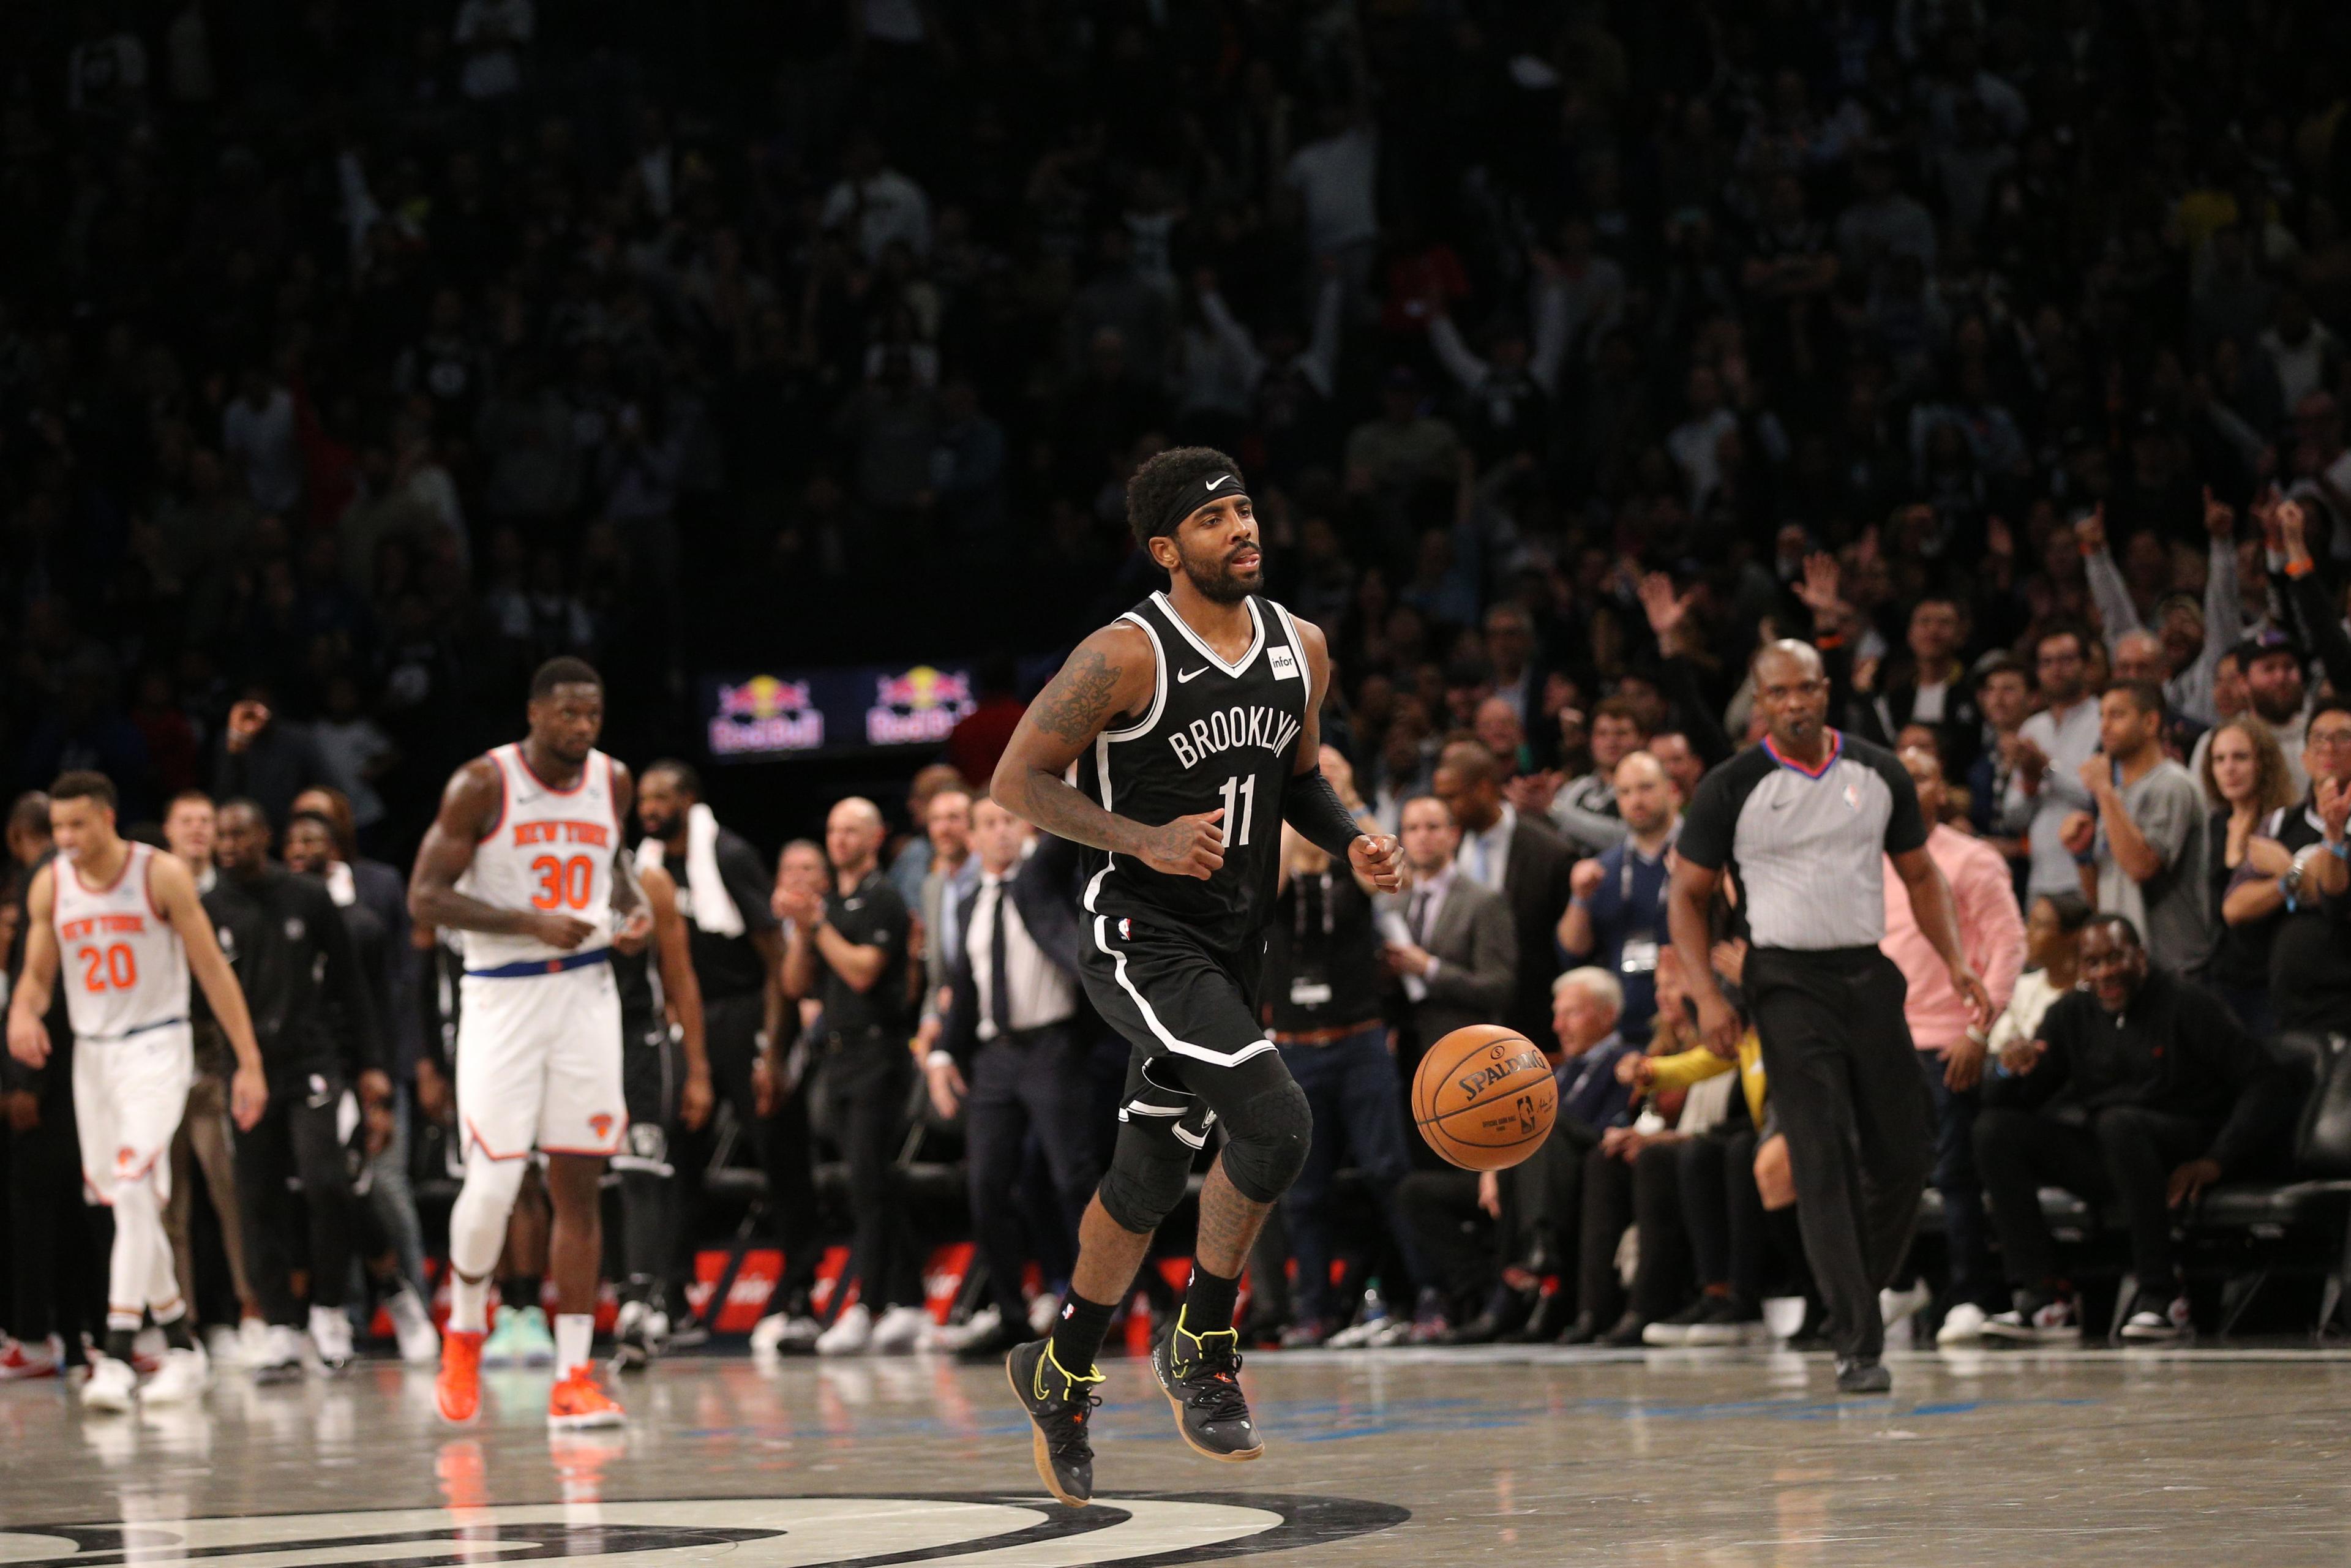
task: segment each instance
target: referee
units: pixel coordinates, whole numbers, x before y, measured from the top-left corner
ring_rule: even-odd
[[[1951,894],[1926,849],[1927,829],[1911,779],[1892,754],[1828,727],[1829,681],[1813,646],[1785,640],[1765,645],[1754,661],[1752,683],[1769,726],[1765,738],[1706,776],[1681,829],[1669,908],[1670,929],[1709,1050],[1732,1058],[1740,1026],[1711,972],[1709,908],[1728,869],[1736,879],[1750,942],[1742,988],[1759,1034],[1776,1117],[1788,1140],[1804,1248],[1827,1304],[1840,1393],[1883,1393],[1889,1388],[1876,1294],[1903,1262],[1933,1155],[1932,1120],[1904,1015],[1905,978],[1877,946],[1886,934],[1881,846],[1905,883],[1919,929],[1941,957],[1980,1030],[1991,1022],[1990,997],[1959,946]]]

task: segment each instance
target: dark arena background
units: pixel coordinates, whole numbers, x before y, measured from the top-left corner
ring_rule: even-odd
[[[1747,1564],[2336,1562],[2351,1550],[2351,6],[2287,0],[0,0],[0,918],[12,1017],[0,1096],[0,1564],[412,1568],[567,1557],[632,1568],[1213,1562]],[[1235,1322],[1262,1460],[1214,1467],[1179,1433],[1150,1353],[1198,1302],[1226,1124],[1204,1128],[1189,1183],[1107,1330],[1089,1508],[1045,1495],[1005,1353],[1057,1328],[1092,1185],[1151,1102],[1082,963],[1113,941],[1067,859],[990,799],[1014,727],[1085,637],[1170,586],[1168,518],[1129,516],[1129,481],[1165,450],[1207,446],[1240,478],[1273,688],[1296,675],[1272,601],[1322,632],[1322,770],[1366,833],[1402,839],[1403,890],[1374,895],[1228,780],[1224,840],[1285,833],[1264,928],[1222,954],[1314,1117],[1303,1166],[1249,1249]],[[632,1020],[627,1115],[609,1109],[592,1360],[573,1368],[545,1218],[578,1148],[526,1180],[496,1277],[474,1424],[444,1422],[454,1204],[494,1143],[452,1092],[461,1016],[488,972],[416,916],[451,777],[545,723],[534,674],[569,655],[601,680],[601,738],[635,795],[617,831],[675,887]],[[200,982],[184,1009],[196,1071],[168,1152],[92,1131],[122,1045],[68,1008],[160,995],[104,934],[169,917],[172,854],[252,1007],[277,1121],[235,1129],[232,1038]],[[1441,1036],[1486,1022],[1523,1034],[1556,1070],[1558,1120],[1530,1159],[1480,1180],[1413,1132],[1411,1074]],[[1901,987],[1908,1044],[1855,999],[1820,1027],[1871,1036],[1829,1065],[1796,1056],[1771,977],[1822,947]],[[1210,665],[1155,630],[1157,695],[1076,740],[1092,768]],[[456,843],[566,797],[520,750]],[[123,1300],[121,1238],[160,1207],[176,1287]],[[92,773],[150,896],[100,888]],[[604,914],[550,854],[540,916]],[[619,1401],[622,1425],[548,1424],[582,1387]]]

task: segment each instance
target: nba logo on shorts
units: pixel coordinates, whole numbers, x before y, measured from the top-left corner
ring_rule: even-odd
[[[1131,919],[1122,918],[1118,922],[1118,933],[1122,940],[1131,939],[1132,935]]]
[[[601,1141],[607,1137],[613,1124],[613,1117],[608,1113],[598,1113],[589,1117],[589,1124],[595,1136]]]
[[[138,1153],[135,1149],[126,1146],[119,1148],[116,1160],[116,1166],[119,1173],[128,1174],[135,1168],[138,1158]]]

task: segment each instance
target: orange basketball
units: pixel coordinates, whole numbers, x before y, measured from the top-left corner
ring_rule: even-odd
[[[1539,1147],[1552,1129],[1557,1105],[1557,1083],[1542,1051],[1519,1033],[1499,1025],[1476,1025],[1456,1030],[1437,1042],[1424,1056],[1416,1073],[1412,1100],[1415,1123],[1430,1146],[1447,1161],[1461,1168],[1483,1171],[1514,1166]]]

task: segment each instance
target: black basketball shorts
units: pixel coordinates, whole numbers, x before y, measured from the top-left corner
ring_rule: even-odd
[[[1262,945],[1250,937],[1238,952],[1214,952],[1182,930],[1151,925],[1141,918],[1093,915],[1082,929],[1081,976],[1094,1009],[1131,1043],[1132,1053],[1119,1119],[1133,1128],[1159,1134],[1195,1152],[1203,1148],[1220,1107],[1235,1105],[1288,1071],[1253,1008]]]

